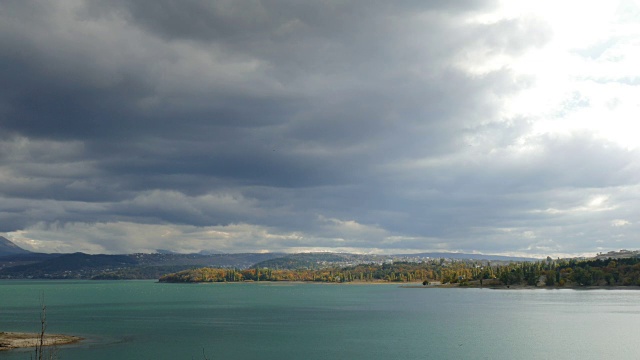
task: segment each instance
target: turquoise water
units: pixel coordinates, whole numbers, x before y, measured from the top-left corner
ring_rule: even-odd
[[[203,351],[209,359],[365,359],[369,360],[410,359],[640,359],[640,291],[626,290],[553,290],[415,289],[401,288],[396,285],[352,285],[257,283],[213,284],[162,284],[150,281],[0,281],[0,331],[37,331],[39,324],[39,304],[42,293],[48,308],[48,332],[80,335],[88,339],[79,345],[61,347],[58,353],[60,360],[95,359],[203,359]],[[0,352],[0,359],[29,359],[30,353],[24,351]]]

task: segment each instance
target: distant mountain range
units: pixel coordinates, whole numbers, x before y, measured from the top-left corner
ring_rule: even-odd
[[[156,279],[165,274],[192,268],[211,267],[236,269],[259,268],[282,269],[314,269],[347,267],[362,264],[382,264],[398,262],[421,262],[430,259],[450,259],[464,261],[487,261],[514,262],[540,261],[535,258],[494,255],[437,252],[410,254],[381,255],[338,253],[298,253],[294,254],[278,253],[237,253],[213,254],[205,252],[194,254],[181,254],[159,249],[157,253],[149,254],[105,255],[101,254],[95,255],[81,253],[65,254],[49,254],[35,253],[22,249],[7,239],[0,236],[0,278],[107,279]],[[610,257],[621,257],[638,256],[638,252],[624,250],[618,253],[613,252],[606,254]]]
[[[116,255],[94,255],[81,253],[65,254],[54,254],[24,253],[0,257],[0,278],[35,279],[157,279],[166,274],[194,268],[209,267],[235,269],[258,268],[283,269],[309,269],[340,268],[365,264],[382,264],[398,262],[416,262],[427,261],[427,257],[433,259],[438,257],[435,253],[400,255],[370,255],[339,253],[300,253],[296,254],[268,253],[214,254],[212,255],[164,253]],[[470,259],[469,254],[456,254],[460,260],[483,261],[495,261],[492,257],[481,257],[476,260]],[[444,258],[453,259],[450,253],[442,253]],[[521,260],[506,260],[501,256],[500,261],[523,261]]]
[[[261,262],[253,265],[253,267],[261,268],[284,269],[319,269],[330,266],[339,267],[352,266],[360,264],[372,263],[376,263],[380,264],[398,261],[403,262],[417,262],[424,261],[428,259],[449,259],[479,261],[492,261],[513,262],[537,261],[541,259],[522,257],[514,257],[494,255],[437,252],[437,253],[398,254],[388,255],[358,254],[342,253],[302,253],[288,254]]]
[[[41,278],[64,279],[88,279],[96,277],[110,279],[120,278],[127,279],[156,279],[164,274],[197,267],[217,267],[242,269],[251,267],[252,265],[269,259],[283,256],[283,253],[265,253],[223,254],[206,255],[194,254],[160,254],[94,255],[81,253],[65,254],[41,254],[29,253],[11,255],[0,257],[0,278]]]

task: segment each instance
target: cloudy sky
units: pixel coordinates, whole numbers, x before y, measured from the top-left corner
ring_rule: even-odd
[[[125,253],[165,249],[182,252],[343,251],[370,253],[456,251],[537,256],[591,254],[603,251],[640,248],[640,17],[640,1],[349,1],[87,1],[79,0],[41,1],[3,0],[0,7],[0,233],[28,250],[51,252]]]

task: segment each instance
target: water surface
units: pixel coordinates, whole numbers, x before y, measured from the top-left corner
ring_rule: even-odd
[[[59,360],[154,359],[203,359],[203,351],[209,359],[354,359],[538,359],[564,358],[579,359],[640,359],[640,290],[558,290],[408,289],[393,285],[353,285],[265,283],[204,284],[162,284],[151,281],[0,281],[0,331],[38,331],[40,298],[44,293],[49,332],[78,335],[88,338],[83,344],[59,348]],[[28,351],[1,352],[1,359],[30,359]]]

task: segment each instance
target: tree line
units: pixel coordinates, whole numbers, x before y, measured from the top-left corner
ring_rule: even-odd
[[[367,264],[338,268],[312,269],[290,269],[252,268],[248,269],[202,268],[186,270],[162,276],[160,282],[230,282],[253,281],[294,281],[343,283],[344,282],[393,282],[408,283],[412,282],[454,284],[465,286],[499,285],[548,286],[640,286],[640,259],[636,258],[593,260],[553,260],[547,257],[547,260],[535,262],[517,262],[493,264],[486,261],[475,261],[434,259],[421,263],[398,262],[391,264]]]

